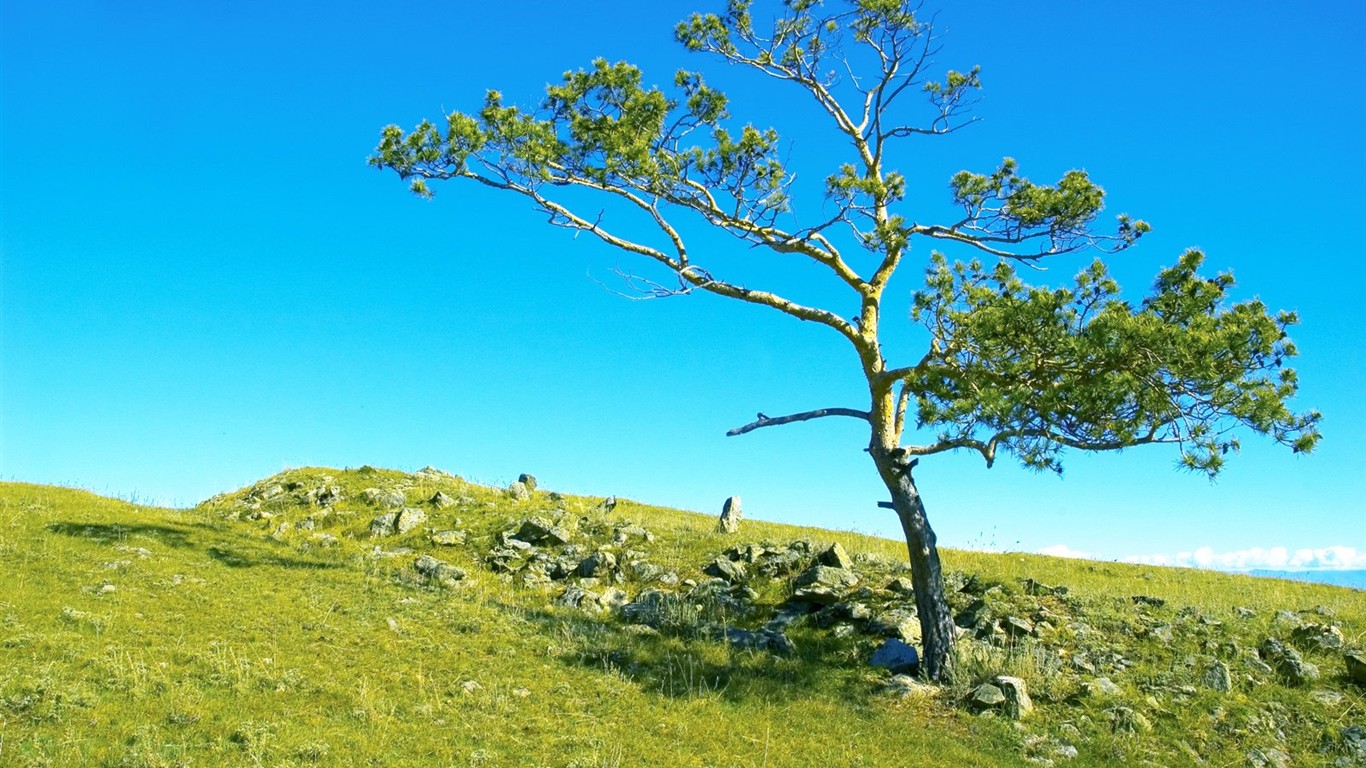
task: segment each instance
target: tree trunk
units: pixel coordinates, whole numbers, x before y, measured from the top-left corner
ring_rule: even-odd
[[[893,504],[901,522],[907,544],[917,612],[921,626],[923,650],[920,669],[926,678],[937,681],[945,678],[949,671],[949,660],[955,636],[955,628],[945,594],[941,567],[935,535],[928,521],[923,503],[912,476],[912,465],[905,462],[892,450],[874,447],[871,452],[880,474],[892,496]]]

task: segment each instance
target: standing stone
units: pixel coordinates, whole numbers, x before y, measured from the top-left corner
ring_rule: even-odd
[[[1021,678],[1009,676],[996,676],[993,681],[994,685],[1001,690],[1005,697],[1005,708],[1010,717],[1017,720],[1024,718],[1034,709],[1032,702],[1027,692],[1026,685]]]
[[[529,492],[534,492],[537,487],[537,480],[534,475],[527,473],[523,473],[519,475],[518,482],[522,483],[526,487]]]
[[[729,534],[733,534],[737,532],[743,516],[740,496],[732,496],[723,503],[723,510],[719,518],[718,531]]]
[[[850,569],[854,568],[854,563],[845,550],[837,541],[819,554],[817,559],[820,564],[835,568]]]

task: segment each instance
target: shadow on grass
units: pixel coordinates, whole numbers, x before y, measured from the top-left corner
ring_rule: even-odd
[[[790,656],[732,645],[705,632],[689,634],[642,632],[639,625],[629,625],[618,615],[593,616],[560,609],[530,609],[506,603],[498,606],[541,626],[541,631],[575,638],[574,650],[561,653],[556,660],[566,665],[620,676],[638,685],[642,690],[678,700],[701,696],[716,697],[733,702],[794,700],[817,694],[850,700],[867,695],[868,687],[860,672],[866,664],[866,654],[859,652],[852,642],[838,640],[818,632],[795,627],[790,634],[797,650]]]
[[[319,570],[340,568],[343,564],[335,562],[325,562],[284,556],[268,552],[258,552],[246,553],[229,549],[219,546],[211,546],[206,550],[210,558],[231,568],[247,568],[261,566],[270,566],[291,569],[300,569]]]
[[[72,537],[89,539],[103,544],[122,543],[130,537],[146,537],[172,547],[182,548],[193,546],[188,530],[174,526],[150,524],[105,524],[62,522],[48,524],[47,529],[51,532]]]

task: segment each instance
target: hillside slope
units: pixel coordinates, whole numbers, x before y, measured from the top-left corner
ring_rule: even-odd
[[[891,639],[915,645],[917,631],[898,542],[746,520],[737,534],[716,533],[714,518],[617,500],[481,487],[433,469],[411,474],[367,468],[292,470],[183,511],[142,507],[69,489],[0,483],[0,765],[31,766],[659,766],[1366,765],[1366,687],[1350,679],[1345,652],[1366,642],[1366,594],[1340,588],[1173,569],[945,551],[962,639],[953,684],[929,689],[868,662]],[[1000,674],[1022,679],[1034,706],[1019,706],[1009,684],[983,688]]]

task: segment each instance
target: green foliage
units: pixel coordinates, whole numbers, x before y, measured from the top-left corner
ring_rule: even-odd
[[[1152,293],[1136,308],[1119,297],[1120,288],[1099,260],[1077,275],[1072,288],[1051,289],[1026,285],[1006,262],[987,270],[979,261],[950,263],[936,254],[926,276],[926,287],[915,295],[912,317],[933,334],[933,350],[910,385],[917,395],[919,425],[940,430],[940,441],[979,449],[990,462],[998,449],[1014,454],[1026,467],[1060,471],[1063,449],[1112,450],[1148,443],[1178,443],[1184,467],[1214,475],[1222,468],[1224,455],[1239,448],[1234,428],[1242,425],[1305,453],[1319,440],[1319,413],[1294,414],[1286,403],[1298,389],[1295,372],[1284,363],[1297,353],[1285,330],[1297,319],[1290,312],[1272,316],[1259,300],[1228,304],[1232,275],[1204,278],[1197,273],[1204,256],[1194,249],[1157,276]]]

